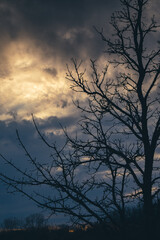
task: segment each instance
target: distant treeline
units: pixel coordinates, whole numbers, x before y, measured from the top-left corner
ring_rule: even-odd
[[[47,222],[42,214],[34,214],[30,215],[22,221],[15,218],[11,218],[5,219],[1,225],[0,240],[9,240],[13,239],[20,240],[53,240],[98,240],[140,240],[144,239],[144,219],[143,212],[141,206],[136,208],[127,209],[128,213],[127,212],[128,217],[124,225],[119,222],[119,226],[116,226],[112,223],[100,224],[96,224],[92,227],[85,225],[74,225],[76,226],[61,225],[57,227],[48,226]],[[154,224],[155,228],[153,230],[153,239],[160,239],[160,205],[156,203],[155,208]]]
[[[29,229],[38,229],[46,227],[47,223],[47,221],[43,215],[44,214],[38,213],[34,213],[36,214],[31,214],[24,219],[20,219],[15,217],[6,218],[1,224],[1,231],[4,230],[12,230]]]

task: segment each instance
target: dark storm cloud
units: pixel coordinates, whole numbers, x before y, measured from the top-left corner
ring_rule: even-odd
[[[24,143],[28,145],[33,141],[37,141],[38,135],[36,134],[36,130],[32,121],[23,120],[19,122],[13,121],[8,122],[2,121],[0,121],[0,145],[1,153],[4,152],[3,147],[8,147],[11,142],[16,146],[18,145],[18,142],[16,134],[17,129],[24,140]],[[43,133],[45,133],[45,130],[48,129],[52,128],[53,130],[56,129],[62,129],[62,126],[66,127],[70,127],[76,123],[78,119],[77,118],[72,116],[66,117],[58,118],[55,116],[44,119],[35,119],[36,122],[39,127],[39,130]],[[53,135],[53,140],[60,142],[64,136],[59,136]]]
[[[54,68],[46,68],[43,70],[54,77],[57,75],[57,70]]]
[[[45,120],[39,119],[37,121],[39,124],[41,130],[45,130],[47,128],[52,128],[50,127],[57,129],[61,129],[63,125],[65,127],[70,127],[74,125],[78,120],[77,118],[72,116],[68,117],[58,118],[56,116],[52,116]]]
[[[71,0],[67,1],[57,0],[49,1],[51,0],[7,0],[9,1],[1,0],[0,29],[1,34],[7,36],[11,39],[13,39],[24,36],[34,39],[42,50],[49,56],[53,55],[56,56],[62,56],[66,60],[73,56],[74,57],[81,57],[83,50],[87,51],[89,58],[91,54],[97,56],[102,49],[102,44],[98,44],[99,39],[91,26],[95,25],[100,27],[107,23],[112,11],[116,9],[119,4],[119,0],[107,1],[88,0],[76,1]]]

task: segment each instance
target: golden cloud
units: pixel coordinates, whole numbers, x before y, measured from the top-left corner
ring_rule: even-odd
[[[65,73],[66,71],[65,66],[62,65],[59,60],[53,58],[49,58],[44,63],[44,57],[42,51],[35,46],[33,41],[27,40],[19,40],[14,42],[10,42],[5,50],[5,56],[7,60],[7,67],[5,64],[4,68],[8,67],[8,72],[9,74],[5,77],[1,76],[0,80],[1,82],[1,87],[0,91],[1,99],[1,109],[0,120],[8,120],[14,118],[22,119],[26,119],[30,118],[31,113],[35,113],[38,118],[46,118],[50,116],[55,116],[59,117],[66,116],[73,113],[72,97],[73,93],[71,93],[68,82],[65,78]]]

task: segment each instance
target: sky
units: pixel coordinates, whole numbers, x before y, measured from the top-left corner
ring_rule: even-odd
[[[96,59],[103,64],[106,60],[104,53],[105,46],[100,37],[94,29],[93,25],[99,28],[104,28],[106,35],[111,33],[111,27],[109,24],[111,14],[120,7],[120,0],[23,0],[0,0],[0,86],[0,153],[9,159],[16,161],[23,165],[26,164],[24,153],[20,147],[16,135],[17,128],[25,144],[32,153],[38,158],[42,158],[49,154],[47,149],[43,145],[37,135],[32,121],[31,114],[34,114],[42,132],[49,138],[61,145],[64,139],[59,122],[68,129],[71,134],[75,133],[80,114],[74,106],[73,101],[79,98],[85,102],[85,97],[74,93],[70,88],[70,84],[66,77],[66,64],[71,65],[71,58],[82,59],[85,66],[89,67],[89,59]],[[23,217],[35,212],[40,211],[32,202],[27,200],[19,194],[8,194],[6,189],[0,182],[0,223],[7,217]],[[154,0],[150,10],[150,15],[158,10],[156,8],[158,1]]]

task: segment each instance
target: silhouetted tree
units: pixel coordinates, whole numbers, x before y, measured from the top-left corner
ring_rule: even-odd
[[[149,0],[121,0],[122,10],[115,12],[111,18],[111,22],[114,32],[111,39],[107,39],[102,31],[96,29],[106,44],[106,51],[110,65],[114,66],[115,72],[112,72],[112,78],[107,78],[108,65],[101,71],[97,65],[96,61],[91,61],[91,65],[92,73],[86,78],[85,71],[81,70],[81,64],[74,60],[73,61],[74,70],[68,67],[67,79],[71,82],[71,88],[75,91],[86,95],[86,101],[84,105],[79,102],[75,103],[76,107],[80,109],[83,115],[80,122],[81,138],[75,137],[70,137],[65,129],[66,143],[61,150],[55,145],[48,142],[39,130],[38,126],[33,118],[34,123],[37,131],[46,145],[51,149],[52,153],[50,163],[42,164],[33,158],[17,133],[19,141],[26,153],[37,174],[32,174],[25,170],[19,169],[13,162],[9,161],[3,156],[4,161],[17,170],[24,177],[17,179],[1,174],[1,180],[11,186],[16,190],[21,192],[33,200],[39,205],[52,211],[52,213],[63,213],[72,217],[75,222],[78,220],[91,224],[95,221],[102,223],[109,221],[117,225],[117,220],[112,214],[116,212],[118,218],[124,223],[125,221],[125,209],[133,202],[143,201],[147,237],[151,235],[154,210],[153,205],[154,199],[156,199],[160,190],[159,185],[159,171],[158,152],[160,136],[160,109],[159,86],[160,64],[159,62],[160,52],[159,46],[152,42],[154,32],[156,32],[158,26],[155,21],[154,17],[149,21],[148,13],[146,9]],[[26,185],[36,186],[42,185],[55,190],[48,196],[39,193],[32,195],[24,190]]]
[[[44,228],[46,225],[46,220],[43,215],[39,213],[34,213],[36,214],[30,214],[27,218],[26,216],[25,223],[25,228],[30,229],[37,229]]]
[[[23,222],[15,217],[11,218],[8,218],[4,219],[3,223],[1,225],[2,228],[6,230],[8,230],[19,229],[23,227]]]

